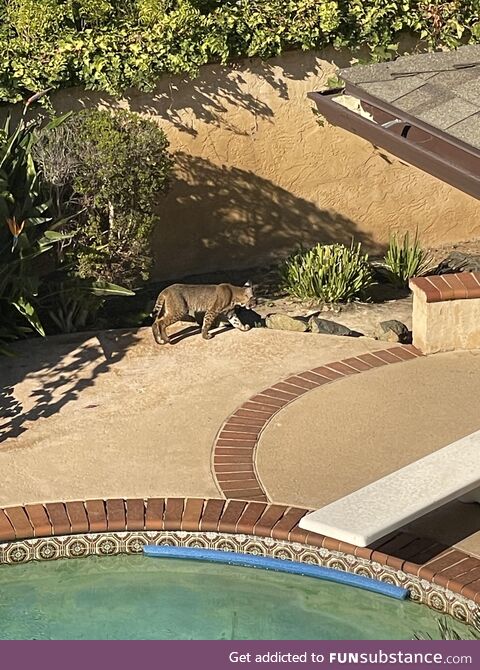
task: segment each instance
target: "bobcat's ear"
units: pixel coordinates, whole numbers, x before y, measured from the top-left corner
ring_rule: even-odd
[[[253,285],[252,284],[251,280],[248,280],[244,285],[244,287],[248,288],[252,288]]]

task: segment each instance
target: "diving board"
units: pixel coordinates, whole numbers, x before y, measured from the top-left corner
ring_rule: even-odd
[[[408,465],[362,488],[303,517],[298,524],[302,529],[334,538],[361,547],[365,547],[421,516],[453,500],[460,498],[465,502],[480,502],[480,434],[479,430]]]

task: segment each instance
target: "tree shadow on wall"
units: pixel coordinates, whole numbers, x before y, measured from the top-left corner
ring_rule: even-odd
[[[236,123],[235,118],[238,112],[245,112],[251,115],[253,128],[257,119],[273,121],[274,113],[267,100],[273,96],[285,101],[291,101],[287,80],[300,81],[316,78],[327,79],[329,70],[324,70],[318,59],[329,61],[333,59],[338,67],[348,66],[351,57],[348,53],[331,49],[314,52],[287,52],[279,57],[263,61],[259,58],[245,59],[225,65],[208,65],[201,68],[198,76],[192,79],[185,77],[163,78],[153,92],[148,95],[132,89],[124,95],[132,111],[156,115],[167,120],[178,129],[196,137],[195,120],[229,130],[238,135],[246,136],[251,133]]]
[[[131,111],[154,115],[166,120],[178,129],[194,137],[198,134],[194,123],[198,121],[226,129],[237,135],[246,136],[250,133],[235,122],[236,113],[227,113],[231,107],[251,114],[253,118],[273,119],[274,114],[270,106],[247,89],[247,83],[242,71],[229,68],[213,67],[203,71],[195,79],[172,77],[167,81],[163,80],[151,94],[143,94],[138,91],[127,91],[124,96]]]
[[[306,99],[307,92],[327,83],[328,77],[338,68],[348,67],[352,63],[353,53],[347,49],[336,49],[330,46],[323,49],[303,52],[298,50],[285,51],[282,55],[264,60],[257,58],[243,58],[225,65],[213,64],[202,66],[197,77],[164,75],[160,77],[153,91],[146,93],[136,89],[129,89],[121,96],[110,95],[101,91],[88,91],[78,86],[52,93],[52,105],[58,114],[71,110],[75,111],[100,106],[115,109],[125,102],[132,111],[159,116],[179,130],[195,137],[198,133],[195,127],[196,121],[227,129],[238,135],[248,135],[244,120],[238,125],[235,118],[237,112],[251,115],[253,129],[257,118],[273,122],[274,112],[268,101],[272,96],[288,102],[293,101],[287,81],[312,82],[304,92],[299,92],[306,105],[310,104]],[[356,58],[368,59],[369,50],[364,47],[355,53]],[[5,117],[10,105],[0,106],[0,122]],[[18,119],[22,111],[21,105],[15,105],[13,119]]]
[[[152,92],[145,93],[136,89],[128,89],[121,97],[132,111],[156,116],[170,123],[177,129],[194,137],[198,134],[194,124],[198,121],[228,130],[237,135],[246,136],[252,131],[245,129],[245,118],[237,122],[237,114],[251,115],[253,131],[257,120],[262,119],[273,123],[274,111],[268,101],[276,97],[287,102],[292,100],[286,80],[299,81],[312,80],[312,90],[319,79],[326,81],[332,69],[324,70],[320,59],[325,62],[330,61],[339,67],[347,66],[351,57],[347,51],[340,51],[331,48],[315,52],[287,52],[281,56],[264,61],[258,58],[244,59],[225,65],[202,65],[198,77],[176,76],[163,76]],[[52,102],[57,113],[101,106],[113,109],[119,107],[119,99],[103,92],[86,91],[77,87],[52,94]],[[305,105],[309,104],[305,96]]]
[[[159,207],[161,222],[157,227],[153,242],[158,277],[179,277],[201,271],[206,272],[229,268],[233,269],[269,263],[288,254],[298,245],[310,246],[318,242],[351,244],[352,239],[365,245],[366,250],[381,252],[380,248],[367,233],[359,229],[355,222],[331,209],[323,209],[252,172],[229,166],[217,165],[206,159],[180,152],[175,155],[176,176],[170,193]],[[164,225],[170,221],[175,221],[172,225]]]

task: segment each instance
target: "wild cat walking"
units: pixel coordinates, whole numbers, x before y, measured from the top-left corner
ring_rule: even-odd
[[[170,343],[167,327],[179,321],[183,320],[200,312],[204,313],[202,328],[202,337],[210,340],[213,336],[209,331],[216,319],[220,317],[230,322],[232,326],[243,331],[249,330],[249,326],[242,323],[235,313],[235,307],[240,306],[250,309],[256,306],[253,289],[251,282],[247,282],[242,288],[226,283],[215,285],[201,285],[175,284],[166,288],[158,296],[152,314],[155,320],[152,325],[152,330],[155,341],[159,344]]]

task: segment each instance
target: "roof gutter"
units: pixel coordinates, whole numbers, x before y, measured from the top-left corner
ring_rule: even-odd
[[[363,109],[371,114],[373,121],[346,107],[335,100],[339,93],[338,89],[322,92],[309,93],[308,97],[315,102],[320,113],[333,125],[341,127],[390,152],[390,153],[474,197],[480,200],[480,151],[459,140],[369,95],[357,87],[348,84],[344,92],[357,98],[361,101]]]

